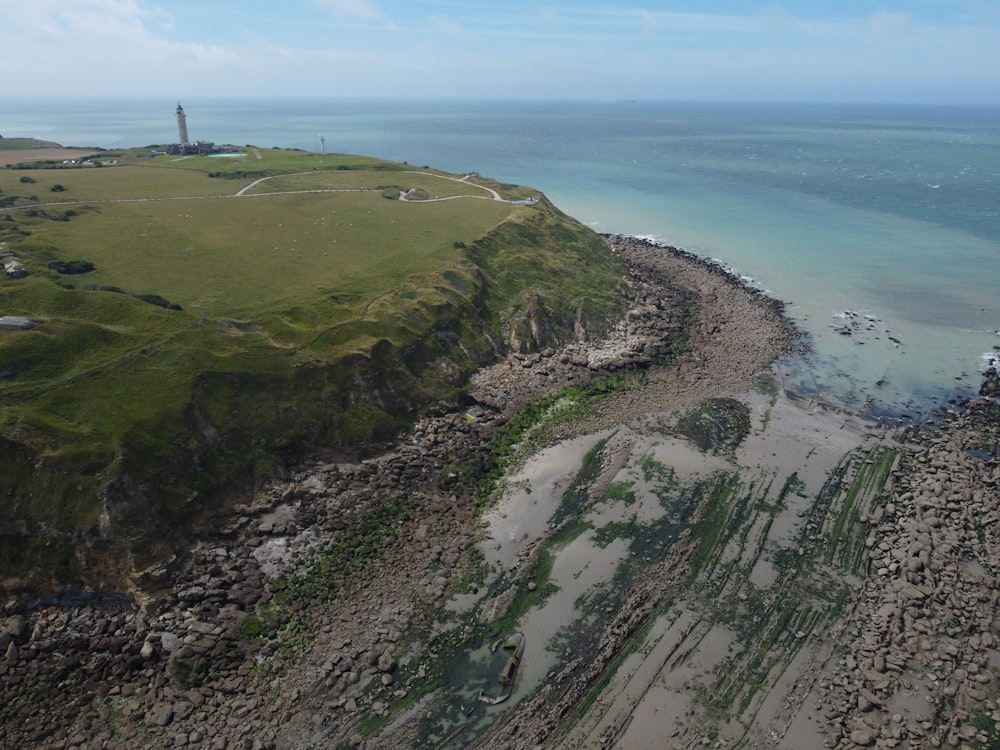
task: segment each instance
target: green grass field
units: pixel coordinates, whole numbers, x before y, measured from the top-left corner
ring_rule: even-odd
[[[0,150],[6,151],[9,150],[19,150],[50,147],[58,145],[53,143],[31,138],[0,138]]]
[[[249,148],[243,158],[149,157],[138,150],[100,155],[107,166],[68,168],[56,161],[31,169],[0,169],[0,254],[13,254],[29,273],[22,279],[0,276],[0,315],[29,316],[37,325],[29,331],[0,329],[0,442],[0,520],[24,519],[81,534],[96,522],[100,496],[128,476],[160,524],[189,516],[192,492],[210,495],[238,475],[246,479],[281,455],[311,445],[347,445],[384,436],[403,425],[424,403],[453,394],[465,376],[493,356],[495,343],[530,302],[542,298],[566,331],[580,315],[595,324],[615,314],[620,267],[595,234],[559,213],[534,191],[364,157]],[[0,566],[23,564],[24,542],[0,535]],[[88,273],[62,274],[50,264],[88,262]],[[535,206],[513,206],[506,198],[540,197]],[[388,199],[410,189],[428,201]]]

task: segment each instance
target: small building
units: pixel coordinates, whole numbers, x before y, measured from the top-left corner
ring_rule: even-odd
[[[171,144],[166,151],[167,155],[203,155],[219,153],[220,149],[216,146],[214,142],[204,141],[199,141],[194,143],[178,144]]]

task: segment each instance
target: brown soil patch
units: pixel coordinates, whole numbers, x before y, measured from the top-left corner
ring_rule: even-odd
[[[29,162],[56,160],[78,159],[94,153],[96,149],[72,148],[38,148],[34,149],[0,150],[0,166]]]

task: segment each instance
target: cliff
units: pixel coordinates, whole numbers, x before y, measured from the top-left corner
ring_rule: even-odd
[[[0,584],[7,593],[51,590],[66,584],[126,588],[136,574],[183,551],[194,529],[212,520],[307,451],[373,452],[435,404],[456,402],[470,374],[511,350],[528,353],[589,336],[605,328],[621,309],[621,264],[597,235],[560,212],[535,191],[358,157],[259,150],[261,160],[191,158],[182,162],[148,158],[143,152],[110,153],[107,169],[18,169],[2,176],[9,221],[0,226],[0,241],[28,270],[24,279],[0,281],[0,313],[32,318],[31,330],[0,330],[2,412],[0,437]],[[391,186],[428,199],[387,200]]]

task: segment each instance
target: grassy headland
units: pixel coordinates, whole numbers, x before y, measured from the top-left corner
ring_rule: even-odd
[[[8,151],[32,149],[60,147],[57,144],[32,138],[6,138],[0,137],[0,150]]]
[[[148,149],[101,153],[86,167],[54,161],[0,171],[0,253],[23,264],[27,277],[0,276],[0,315],[31,318],[31,330],[0,329],[0,575],[10,585],[23,576],[122,580],[134,569],[168,554],[194,521],[304,449],[320,446],[359,447],[394,434],[432,401],[455,398],[468,375],[516,338],[518,345],[541,346],[571,337],[575,324],[601,328],[618,310],[621,267],[597,235],[565,216],[532,190],[369,158],[249,147],[242,157],[150,157]],[[509,202],[536,197],[533,206]]]

